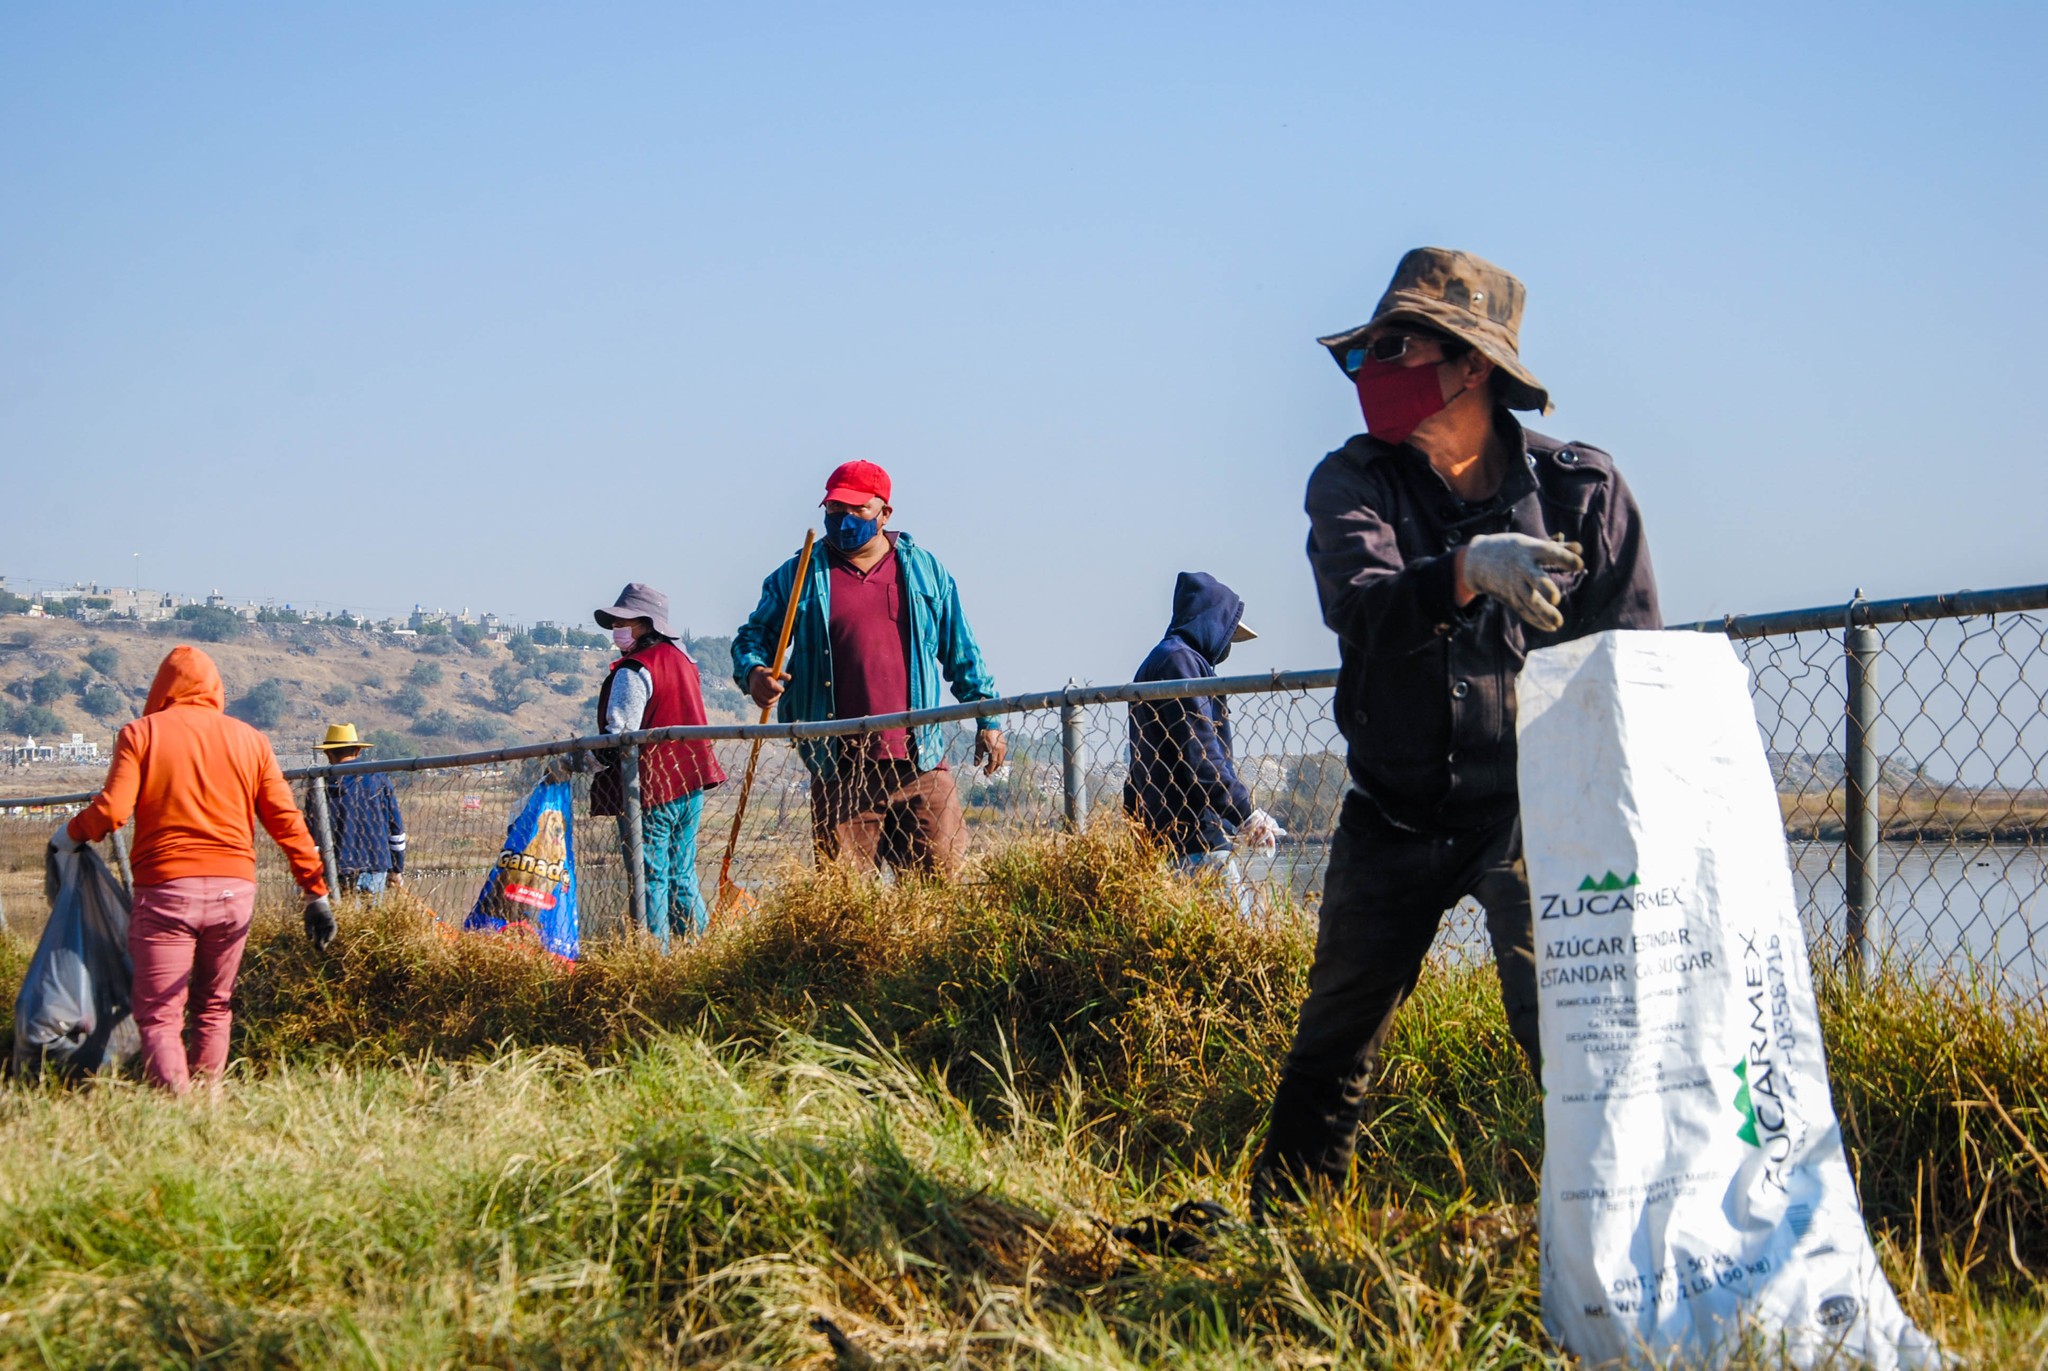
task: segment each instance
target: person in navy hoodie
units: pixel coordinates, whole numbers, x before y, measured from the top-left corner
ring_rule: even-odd
[[[1179,867],[1197,877],[1222,880],[1242,913],[1248,917],[1254,912],[1253,892],[1245,885],[1233,849],[1239,836],[1256,847],[1271,847],[1284,832],[1263,810],[1255,808],[1235,769],[1227,703],[1222,695],[1135,702],[1130,709],[1130,772],[1123,796],[1128,815],[1170,849]],[[1137,670],[1135,679],[1141,682],[1212,678],[1234,644],[1258,636],[1243,623],[1244,602],[1224,584],[1205,572],[1181,572],[1176,581],[1170,628]]]

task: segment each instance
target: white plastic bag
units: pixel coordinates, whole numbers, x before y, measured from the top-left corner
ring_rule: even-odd
[[[1554,1339],[1592,1365],[1662,1366],[1675,1352],[1713,1367],[1752,1335],[1796,1365],[1941,1366],[1942,1354],[1902,1313],[1868,1239],[1832,1108],[1815,1001],[1776,796],[1751,704],[1747,671],[1720,635],[1615,631],[1533,653],[1519,679],[1519,785],[1535,926],[1547,1133],[1540,1209],[1543,1320]]]

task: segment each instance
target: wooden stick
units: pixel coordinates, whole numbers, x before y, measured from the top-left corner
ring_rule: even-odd
[[[756,738],[751,745],[726,849],[722,860],[716,896],[716,910],[722,914],[730,892],[738,892],[730,877],[730,870],[763,740]],[[785,655],[791,643],[798,607],[806,585],[808,566],[812,555],[815,532],[808,529],[799,558],[777,646],[770,667],[771,678],[779,680],[787,679],[782,667]],[[770,723],[773,704],[762,708],[759,723]]]

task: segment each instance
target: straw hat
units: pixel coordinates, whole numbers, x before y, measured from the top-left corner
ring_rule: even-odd
[[[356,749],[366,749],[372,745],[360,738],[356,726],[352,723],[342,723],[328,726],[324,740],[316,745],[317,750],[326,751]]]

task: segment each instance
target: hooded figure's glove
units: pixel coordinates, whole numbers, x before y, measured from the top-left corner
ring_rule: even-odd
[[[1287,831],[1263,809],[1254,809],[1239,829],[1239,833],[1252,849],[1266,851],[1275,849],[1279,839],[1288,836]]]
[[[317,950],[324,950],[333,942],[338,930],[329,898],[323,895],[310,900],[304,907],[304,923],[306,934]]]
[[[1463,560],[1462,575],[1469,589],[1502,602],[1524,622],[1541,631],[1553,632],[1563,627],[1562,592],[1548,571],[1577,572],[1585,569],[1578,544],[1549,541],[1513,532],[1475,536],[1467,546]]]

